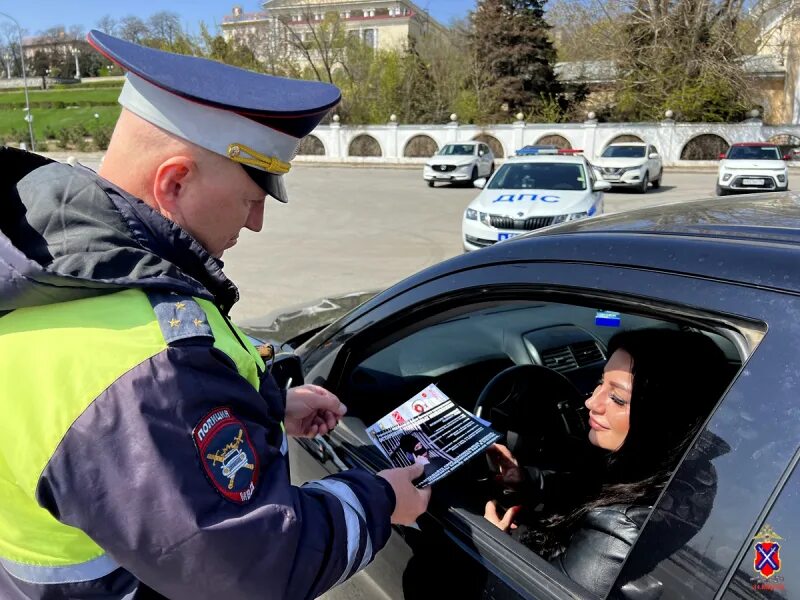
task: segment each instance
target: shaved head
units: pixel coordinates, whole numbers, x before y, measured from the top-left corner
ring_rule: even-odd
[[[154,205],[153,186],[159,167],[168,159],[177,156],[183,156],[201,165],[224,167],[230,168],[230,161],[225,158],[183,139],[156,126],[127,110],[123,109],[113,133],[109,147],[99,172],[101,176],[152,206]]]
[[[240,231],[243,227],[257,232],[262,228],[265,191],[251,179],[240,164],[179,137],[154,125],[130,111],[123,109],[101,167],[99,175],[142,201],[185,230],[213,256],[218,257],[237,242]]]

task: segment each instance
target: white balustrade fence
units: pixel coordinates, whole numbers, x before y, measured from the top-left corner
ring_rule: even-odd
[[[417,164],[425,161],[425,157],[409,155],[409,144],[420,145],[433,150],[447,143],[479,139],[488,143],[500,158],[514,154],[517,149],[529,144],[553,143],[553,136],[558,136],[560,144],[582,150],[590,160],[600,155],[607,145],[622,136],[623,140],[632,141],[631,136],[653,145],[662,157],[665,166],[712,165],[718,156],[708,149],[717,147],[723,152],[728,145],[739,142],[775,141],[785,145],[787,139],[800,145],[800,125],[766,125],[757,117],[744,122],[731,124],[713,123],[682,123],[670,120],[648,123],[599,123],[593,119],[582,123],[554,124],[531,124],[520,121],[507,125],[480,126],[459,124],[454,121],[445,125],[400,125],[393,121],[385,125],[351,126],[336,122],[316,128],[305,142],[297,158],[301,161],[359,163],[404,163]],[[705,154],[700,159],[690,160],[699,156],[697,141],[700,136],[706,136]]]

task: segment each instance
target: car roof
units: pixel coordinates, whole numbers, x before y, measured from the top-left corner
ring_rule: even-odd
[[[800,271],[796,268],[800,257],[800,195],[789,192],[713,198],[645,208],[584,219],[527,233],[483,249],[458,256],[414,275],[395,287],[396,291],[448,273],[490,264],[536,261],[586,263],[675,273],[800,294]]]
[[[543,155],[533,155],[509,156],[506,160],[506,164],[511,163],[559,163],[582,164],[587,162],[585,157],[581,154],[545,154]]]
[[[740,143],[735,143],[730,146],[732,147],[778,147],[780,144],[765,142],[742,142]]]

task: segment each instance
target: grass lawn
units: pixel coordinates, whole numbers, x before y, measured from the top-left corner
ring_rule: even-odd
[[[80,124],[84,125],[90,131],[99,126],[113,126],[121,111],[121,106],[88,106],[58,109],[32,109],[34,120],[34,135],[37,140],[42,140],[46,129],[54,131]],[[21,109],[0,109],[0,138],[6,137],[13,130],[25,135],[23,139],[17,141],[27,141],[28,133],[27,123],[23,120],[25,112]],[[94,114],[98,114],[98,118],[94,118]]]
[[[36,109],[36,104],[44,102],[63,102],[67,106],[80,104],[91,105],[115,105],[120,92],[120,87],[112,88],[65,90],[29,90],[29,99],[32,107]],[[14,104],[24,105],[25,101],[24,91],[17,90],[8,92],[0,92],[0,111],[5,105]]]
[[[34,134],[38,141],[42,141],[46,131],[56,136],[60,130],[71,128],[76,125],[82,125],[90,132],[102,127],[111,128],[122,110],[117,101],[120,91],[120,86],[110,86],[106,88],[59,89],[39,90],[29,89],[29,97],[33,116]],[[0,142],[4,139],[12,142],[27,141],[28,127],[24,119],[25,113],[22,108],[25,104],[24,90],[0,92]],[[57,101],[63,108],[57,108],[50,106]],[[34,78],[31,82],[39,81]]]

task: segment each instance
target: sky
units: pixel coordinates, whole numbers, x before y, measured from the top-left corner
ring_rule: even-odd
[[[62,25],[68,28],[79,24],[85,31],[94,28],[101,16],[108,15],[118,19],[130,15],[138,16],[144,20],[156,12],[167,10],[178,14],[185,29],[193,33],[197,32],[200,20],[211,26],[221,23],[224,16],[231,13],[234,4],[240,5],[245,12],[255,12],[261,10],[261,3],[257,0],[165,0],[138,0],[134,2],[123,0],[30,0],[23,2],[19,0],[0,0],[0,12],[7,13],[19,22],[26,35],[34,35],[49,28]],[[475,6],[475,0],[419,0],[414,3],[421,8],[429,11],[434,18],[447,25],[454,19],[462,17]],[[0,23],[8,20],[0,15]]]

